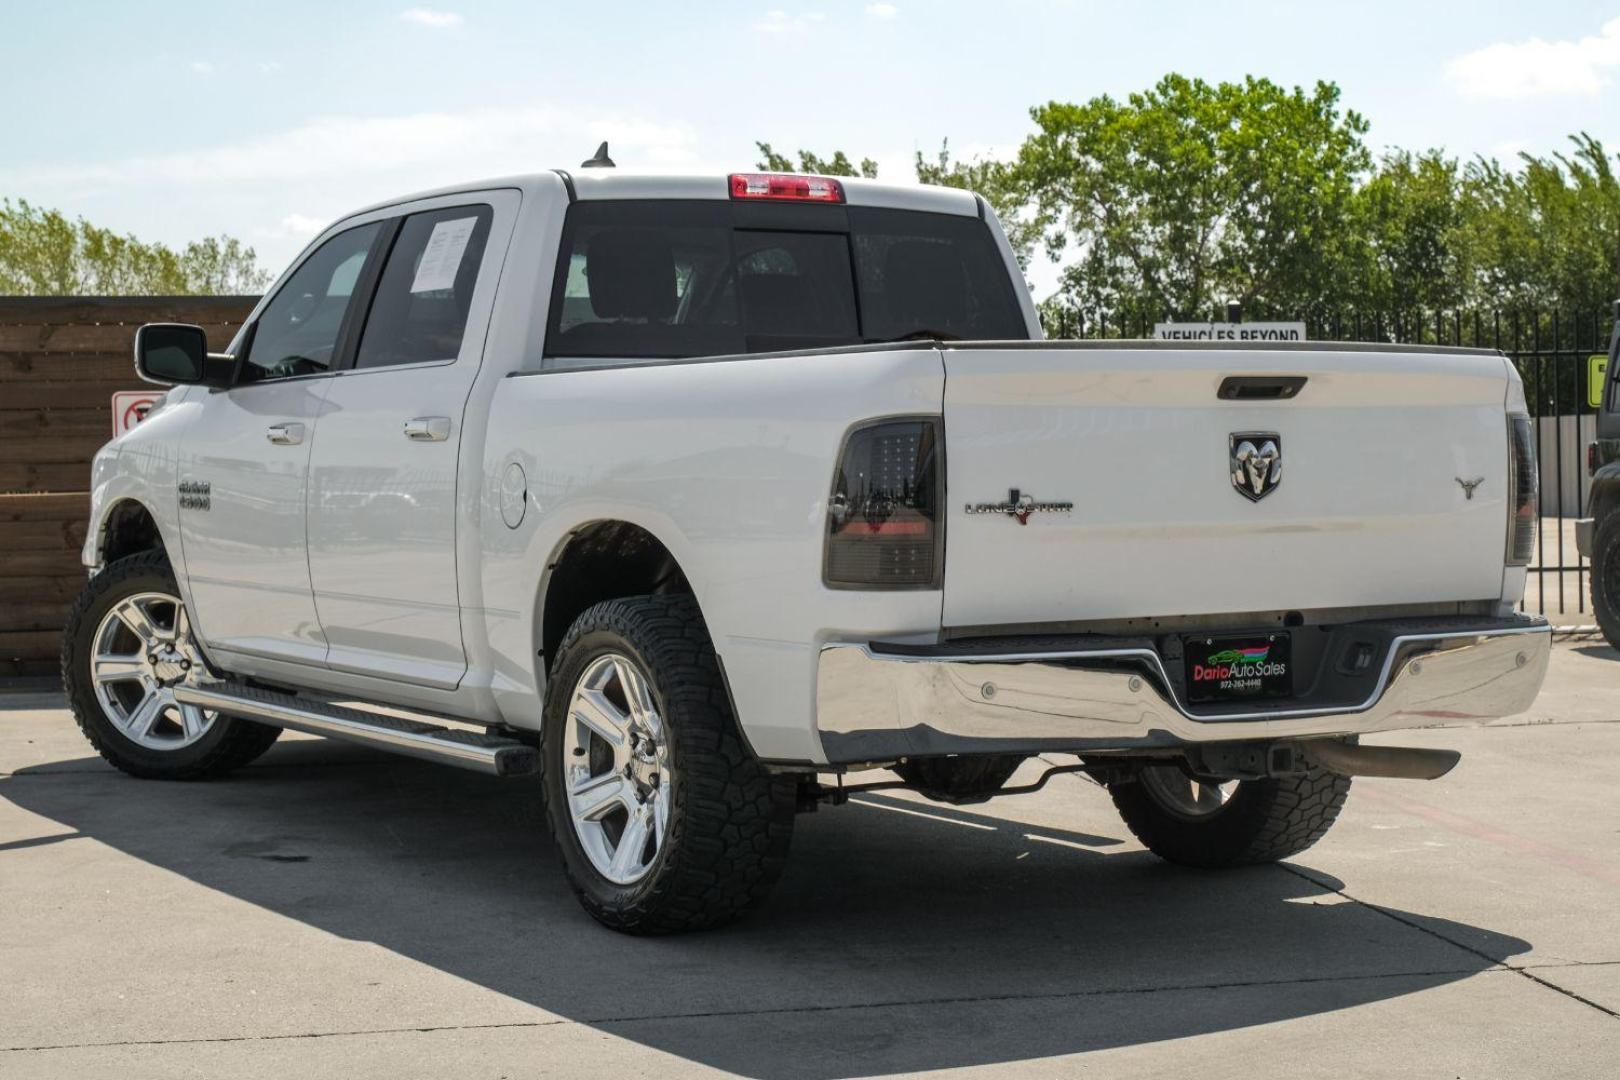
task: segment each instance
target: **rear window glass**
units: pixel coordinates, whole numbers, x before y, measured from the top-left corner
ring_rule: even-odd
[[[855,207],[796,215],[790,206],[763,216],[720,202],[656,201],[578,202],[569,209],[547,335],[546,356],[568,358],[678,358],[837,346],[931,336],[976,340],[1025,338],[1028,333],[1004,263],[985,223],[973,217]]]

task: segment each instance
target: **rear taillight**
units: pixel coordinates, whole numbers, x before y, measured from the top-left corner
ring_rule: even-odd
[[[843,186],[839,180],[827,177],[799,174],[745,173],[729,175],[730,194],[733,199],[755,199],[797,201],[827,203],[843,203],[845,199]]]
[[[943,453],[940,422],[936,417],[883,420],[855,428],[846,437],[829,497],[824,582],[834,588],[938,588],[942,565],[942,539],[938,512],[943,503]]]
[[[1536,453],[1531,421],[1526,417],[1509,417],[1509,516],[1506,564],[1514,566],[1529,565],[1534,550],[1538,509],[1538,477]]]

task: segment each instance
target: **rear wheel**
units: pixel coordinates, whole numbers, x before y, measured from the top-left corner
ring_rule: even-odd
[[[570,882],[586,911],[609,928],[631,933],[656,934],[712,927],[736,918],[765,899],[784,865],[795,813],[795,781],[769,773],[752,755],[738,730],[709,637],[695,602],[688,596],[646,596],[599,603],[577,618],[559,649],[547,690],[542,745],[547,821]]]
[[[1191,776],[1176,765],[1144,767],[1133,780],[1109,785],[1110,794],[1127,827],[1145,847],[1168,861],[1194,867],[1215,868],[1277,861],[1303,851],[1322,837],[1335,821],[1350,789],[1350,778],[1316,769],[1296,777],[1224,782]]]
[[[119,559],[89,581],[70,613],[63,637],[62,672],[69,705],[81,730],[100,754],[114,766],[134,776],[156,779],[202,779],[220,776],[258,757],[276,740],[281,730],[176,702],[174,689],[201,671],[205,663],[168,561],[160,550]]]

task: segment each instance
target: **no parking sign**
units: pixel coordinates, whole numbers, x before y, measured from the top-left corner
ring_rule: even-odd
[[[117,438],[138,424],[163,395],[163,391],[119,391],[112,394],[112,417],[113,437]]]

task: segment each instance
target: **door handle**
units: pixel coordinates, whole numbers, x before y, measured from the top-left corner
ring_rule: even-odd
[[[266,437],[269,442],[278,445],[297,445],[303,441],[304,433],[304,424],[295,422],[287,422],[270,425],[266,430]]]
[[[415,417],[405,421],[403,430],[405,437],[414,441],[445,441],[450,434],[451,422],[448,417]]]

